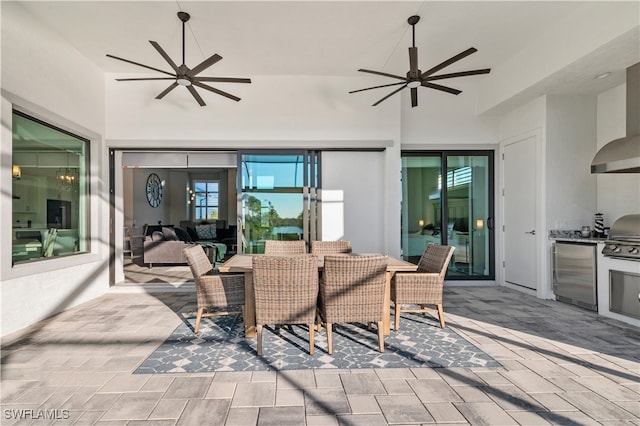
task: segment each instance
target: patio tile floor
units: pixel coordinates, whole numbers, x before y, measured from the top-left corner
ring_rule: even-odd
[[[445,293],[446,324],[499,362],[502,368],[431,368],[231,372],[164,374],[131,374],[181,323],[180,313],[195,310],[195,295],[174,290],[166,292],[120,291],[116,286],[107,294],[2,339],[1,389],[2,425],[74,424],[79,425],[285,425],[470,424],[474,425],[543,424],[572,425],[640,425],[640,330],[625,324],[600,317],[592,312],[559,302],[543,300],[501,287],[448,287]]]

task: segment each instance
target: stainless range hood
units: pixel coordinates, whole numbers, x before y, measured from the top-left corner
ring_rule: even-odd
[[[599,150],[592,161],[591,168],[591,173],[640,173],[640,62],[627,68],[626,73],[627,78],[626,85],[626,137],[616,139],[608,143]]]

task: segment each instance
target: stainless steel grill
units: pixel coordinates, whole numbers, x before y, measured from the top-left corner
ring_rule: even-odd
[[[615,258],[640,261],[640,214],[629,214],[621,217],[614,222],[609,232],[609,236],[602,253],[605,256]]]

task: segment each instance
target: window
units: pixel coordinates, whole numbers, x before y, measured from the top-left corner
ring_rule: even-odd
[[[12,117],[12,138],[13,142],[12,159],[12,264],[27,262],[89,251],[89,239],[87,234],[89,227],[88,180],[87,176],[88,164],[89,141],[73,134],[18,111],[14,109]]]
[[[194,216],[195,220],[210,220],[218,218],[219,208],[219,182],[215,181],[194,181],[194,190],[192,200],[194,207]]]

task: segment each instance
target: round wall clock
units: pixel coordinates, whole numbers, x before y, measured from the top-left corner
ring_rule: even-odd
[[[158,175],[152,172],[148,177],[146,184],[146,191],[147,199],[150,205],[155,208],[159,206],[161,202],[163,193],[162,182]]]

